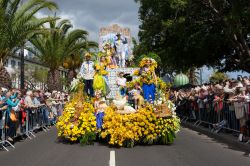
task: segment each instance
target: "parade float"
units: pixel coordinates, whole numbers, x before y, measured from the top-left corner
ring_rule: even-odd
[[[113,146],[122,147],[132,147],[136,145],[149,144],[173,144],[176,134],[180,128],[180,121],[175,112],[175,106],[172,102],[168,100],[167,85],[156,75],[155,70],[157,67],[157,63],[154,59],[147,57],[143,58],[137,68],[124,68],[123,64],[120,66],[112,62],[112,56],[116,53],[109,43],[105,43],[103,51],[99,53],[100,56],[94,65],[95,73],[93,86],[95,91],[95,96],[92,97],[84,93],[84,82],[80,73],[77,79],[73,79],[70,90],[72,91],[71,99],[66,105],[63,114],[59,119],[57,123],[58,137],[64,141],[68,141],[74,143],[80,143],[84,145],[91,144],[97,141]],[[132,79],[126,82],[125,86],[113,87],[116,83],[116,79],[124,80],[124,72],[134,72],[130,74]]]

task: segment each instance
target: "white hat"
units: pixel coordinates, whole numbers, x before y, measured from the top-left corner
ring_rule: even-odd
[[[201,89],[206,90],[208,89],[204,84],[201,88]]]
[[[214,86],[218,89],[222,90],[223,88],[221,85],[217,84]]]
[[[8,91],[8,89],[2,87],[1,90],[4,91]]]
[[[47,92],[43,95],[47,96],[51,96],[51,93]]]
[[[200,91],[201,88],[199,86],[194,89],[196,92]]]
[[[31,91],[27,91],[26,94],[27,95],[29,96],[32,95],[33,92]]]
[[[239,84],[235,87],[239,88],[243,88],[243,84],[241,83],[237,83]]]

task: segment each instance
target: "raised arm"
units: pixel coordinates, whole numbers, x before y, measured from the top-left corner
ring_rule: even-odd
[[[8,99],[6,102],[8,106],[15,107],[18,105],[19,101],[20,100],[16,100],[14,103],[11,99]]]

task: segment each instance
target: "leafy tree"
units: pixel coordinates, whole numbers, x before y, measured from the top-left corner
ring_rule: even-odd
[[[190,84],[194,85],[198,85],[200,81],[200,72],[195,68],[190,68],[186,73],[187,77],[188,76],[190,83]]]
[[[215,72],[211,75],[209,79],[211,83],[212,82],[215,83],[215,82],[219,82],[224,81],[229,79],[229,76],[226,74],[225,73],[216,71],[217,72]]]
[[[64,61],[69,58],[73,55],[79,55],[80,52],[85,50],[89,48],[89,45],[93,46],[93,42],[89,42],[87,39],[88,32],[84,30],[77,29],[70,31],[72,25],[69,20],[62,20],[58,21],[54,20],[50,22],[49,27],[44,34],[35,35],[30,41],[36,49],[29,48],[29,50],[36,54],[45,65],[50,68],[48,75],[48,88],[50,91],[55,90],[62,90],[62,87],[60,79],[60,73],[58,69],[62,66]]]
[[[32,35],[41,31],[41,26],[52,19],[48,17],[38,19],[34,16],[41,10],[46,9],[52,10],[57,8],[56,3],[50,1],[44,0],[28,0],[21,4],[21,0],[0,0],[0,62],[1,60],[0,69],[0,83],[4,86],[11,87],[11,81],[10,77],[5,69],[3,65],[4,62],[10,55],[15,53],[19,49],[21,48]]]
[[[242,70],[250,72],[250,52],[249,45],[250,39],[249,35],[250,29],[250,0],[201,0],[170,0],[166,1],[150,0],[135,0],[140,4],[139,15],[142,23],[140,26],[139,36],[140,44],[144,46],[146,51],[152,51],[157,53],[161,57],[164,69],[168,67],[184,70],[195,67],[200,67],[204,65],[216,67],[221,70],[227,71]]]

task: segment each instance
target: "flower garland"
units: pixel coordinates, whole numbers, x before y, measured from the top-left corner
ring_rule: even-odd
[[[95,136],[96,130],[96,118],[94,115],[94,108],[92,103],[90,102],[82,102],[83,97],[82,90],[79,90],[74,96],[72,100],[66,104],[65,109],[64,107],[63,115],[59,118],[56,126],[58,131],[58,136],[66,140],[68,140],[72,142],[80,141],[84,144],[91,144],[95,139],[96,138],[92,136]]]
[[[108,139],[108,142],[110,145],[132,147],[136,144],[151,144],[156,143],[165,144],[169,144],[173,143],[173,141],[175,134],[180,128],[180,120],[176,117],[161,118],[157,118],[153,110],[153,106],[149,106],[139,109],[137,113],[131,114],[124,114],[126,115],[117,114],[111,106],[106,110],[104,120],[103,130],[100,137]]]
[[[150,66],[152,70],[155,70],[157,67],[158,66],[156,61],[154,60],[156,59],[150,58],[144,57],[146,58],[143,58],[140,62],[139,67],[142,68],[147,64],[150,63]]]

